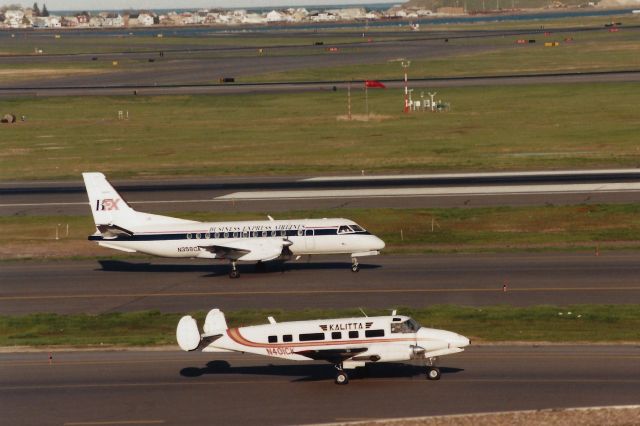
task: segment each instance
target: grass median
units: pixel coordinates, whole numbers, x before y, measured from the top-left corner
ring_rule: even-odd
[[[474,341],[491,342],[523,341],[528,342],[640,342],[640,305],[597,305],[541,306],[518,308],[505,306],[469,307],[446,305],[437,305],[420,309],[399,308],[399,314],[411,316],[424,326],[451,330],[469,337]],[[86,315],[31,314],[24,316],[0,316],[0,346],[37,346],[48,345],[82,346],[93,345],[146,346],[175,344],[175,328],[182,314],[147,311],[141,312]],[[273,316],[279,321],[305,320],[344,317],[362,317],[361,312],[357,309],[345,310],[315,310],[293,311],[273,310],[235,311],[226,313],[228,325],[233,327],[266,323],[267,316]],[[366,310],[368,316],[389,315],[389,310]],[[206,312],[192,313],[202,327]]]
[[[305,211],[237,213],[173,213],[169,215],[199,221],[230,221],[263,219],[270,213],[280,219],[338,217],[350,218],[383,239],[387,245],[383,253],[434,253],[572,250],[603,250],[638,249],[640,244],[640,206],[636,204],[612,204],[606,205],[544,206],[426,209],[338,209]],[[6,216],[0,217],[0,259],[53,259],[114,256],[122,253],[99,247],[86,238],[96,230],[88,208],[85,216],[28,216],[24,217]]]
[[[451,104],[451,112],[402,114],[403,95],[400,89],[371,89],[368,94],[369,120],[347,120],[347,91],[279,95],[189,96],[72,97],[36,99],[23,98],[3,101],[3,111],[26,116],[26,121],[1,126],[0,153],[0,181],[51,179],[79,179],[81,172],[92,170],[101,171],[111,178],[134,177],[148,178],[186,176],[316,174],[362,174],[401,172],[532,170],[619,167],[637,167],[640,161],[637,139],[640,127],[634,113],[640,103],[640,83],[592,83],[580,84],[439,88],[437,98]],[[364,87],[353,87],[351,97],[353,114],[366,118]],[[128,119],[118,119],[120,110]]]

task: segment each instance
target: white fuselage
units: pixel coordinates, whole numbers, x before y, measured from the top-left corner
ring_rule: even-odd
[[[452,332],[421,327],[406,316],[385,316],[383,317],[370,317],[288,322],[236,328],[231,328],[220,332],[221,336],[201,350],[205,352],[229,351],[246,352],[261,355],[300,361],[312,359],[327,359],[317,355],[318,353],[336,351],[352,351],[357,354],[345,362],[345,368],[352,366],[362,365],[367,362],[393,362],[440,356],[461,352],[471,342],[465,337]]]
[[[103,246],[119,250],[139,252],[157,256],[185,258],[219,258],[224,257],[205,247],[221,246],[228,247],[240,246],[267,247],[277,246],[286,240],[291,255],[341,254],[346,253],[362,256],[376,253],[384,247],[384,242],[377,237],[365,231],[356,233],[344,226],[356,223],[346,219],[305,219],[303,220],[282,220],[227,222],[192,222],[160,224],[137,226],[131,230],[133,235],[120,235],[112,238],[96,235],[89,237]],[[238,260],[256,260],[251,257],[238,257]]]

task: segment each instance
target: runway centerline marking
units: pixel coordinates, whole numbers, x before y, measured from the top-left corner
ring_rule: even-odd
[[[631,287],[568,287],[546,288],[511,288],[506,292],[501,288],[470,288],[450,289],[446,288],[428,289],[366,289],[358,290],[354,289],[330,290],[297,290],[263,291],[239,291],[164,293],[135,293],[103,294],[72,294],[68,295],[0,296],[0,301],[43,300],[81,299],[108,298],[132,298],[155,297],[184,297],[217,296],[275,295],[318,295],[341,294],[370,294],[375,293],[379,294],[400,293],[475,293],[497,293],[556,292],[589,291],[640,291],[640,285]]]

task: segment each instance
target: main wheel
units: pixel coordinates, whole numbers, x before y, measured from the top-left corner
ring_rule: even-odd
[[[427,378],[430,380],[440,380],[441,376],[441,374],[440,370],[436,367],[429,367],[427,370]]]
[[[359,271],[360,270],[359,265],[352,265],[351,269],[354,273]]]
[[[335,379],[335,383],[339,385],[344,385],[348,384],[349,380],[348,375],[343,371],[339,371]]]
[[[233,279],[239,278],[240,275],[238,270],[233,270],[229,273],[229,277]]]

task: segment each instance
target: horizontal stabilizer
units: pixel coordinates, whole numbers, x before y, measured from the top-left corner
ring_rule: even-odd
[[[97,229],[101,234],[103,238],[115,238],[119,236],[132,236],[133,232],[126,229],[117,225],[96,225]]]

